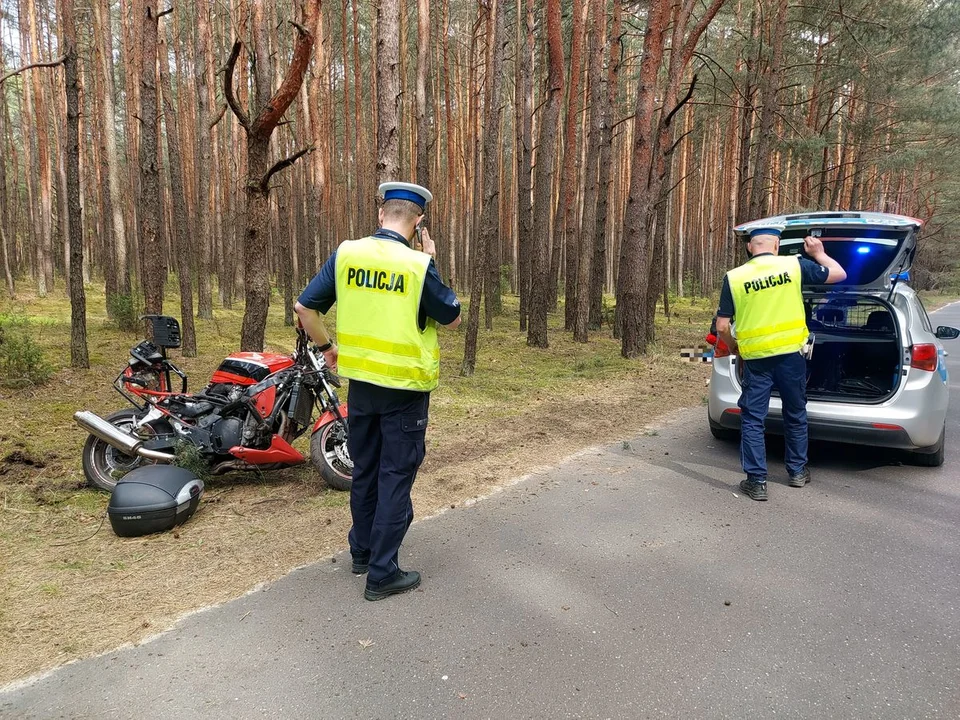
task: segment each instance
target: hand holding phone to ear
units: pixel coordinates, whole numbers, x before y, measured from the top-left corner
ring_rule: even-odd
[[[420,245],[420,250],[432,257],[435,258],[436,254],[436,247],[434,242],[430,236],[429,231],[422,224],[417,226],[418,231],[417,233]]]

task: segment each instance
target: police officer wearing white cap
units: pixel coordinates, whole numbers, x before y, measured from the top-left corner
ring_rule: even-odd
[[[354,463],[350,500],[353,526],[349,534],[353,573],[367,576],[364,598],[375,601],[419,586],[420,573],[399,568],[398,550],[414,516],[410,491],[424,457],[430,393],[439,381],[439,350],[436,325],[455,328],[460,324],[460,304],[453,290],[443,284],[433,259],[436,249],[427,229],[421,227],[426,204],[433,198],[429,190],[413,183],[389,182],[378,188],[383,200],[378,217],[380,227],[370,237],[342,242],[297,300],[296,311],[307,333],[320,347],[328,364],[350,379],[348,398],[349,452]],[[337,346],[330,340],[321,318],[337,302]]]
[[[716,324],[718,334],[743,363],[742,390],[739,401],[741,425],[741,464],[747,476],[740,484],[741,491],[754,500],[767,501],[767,472],[764,429],[772,389],[775,385],[780,393],[785,441],[785,462],[791,487],[802,487],[811,480],[807,467],[806,360],[799,352],[807,340],[806,316],[801,290],[804,285],[820,285],[841,282],[847,274],[838,263],[827,255],[819,238],[806,237],[803,250],[813,261],[795,256],[778,256],[782,226],[760,224],[745,231],[746,248],[751,257],[746,263],[728,272],[723,281]],[[736,337],[732,333],[731,319],[736,324]]]

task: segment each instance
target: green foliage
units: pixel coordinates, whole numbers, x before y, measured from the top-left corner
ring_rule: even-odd
[[[136,333],[142,329],[139,320],[140,313],[137,301],[132,295],[127,295],[117,294],[107,298],[107,309],[109,317],[115,322],[118,329],[124,332]]]
[[[613,327],[616,315],[616,306],[614,301],[606,295],[603,295],[601,299],[601,320],[602,324],[609,327]]]
[[[0,385],[12,388],[20,388],[32,385],[41,385],[47,382],[53,374],[53,368],[47,361],[42,349],[34,340],[29,331],[29,321],[25,318],[13,315],[0,316]]]
[[[176,465],[189,471],[195,475],[203,482],[205,486],[209,484],[212,477],[209,466],[201,455],[199,449],[194,445],[187,443],[178,443],[175,450],[176,460]]]
[[[513,275],[513,264],[504,264],[500,266],[500,292],[506,292],[511,286],[511,282]]]

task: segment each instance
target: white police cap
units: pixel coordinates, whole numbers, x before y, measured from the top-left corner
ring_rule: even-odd
[[[378,191],[385,201],[394,199],[407,200],[416,204],[422,209],[425,208],[426,203],[433,199],[432,193],[424,187],[412,183],[400,182],[387,182],[380,185]]]

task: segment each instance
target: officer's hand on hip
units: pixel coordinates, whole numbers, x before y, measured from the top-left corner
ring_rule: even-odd
[[[333,372],[337,372],[338,350],[337,345],[332,344],[331,347],[322,353],[327,367]]]

